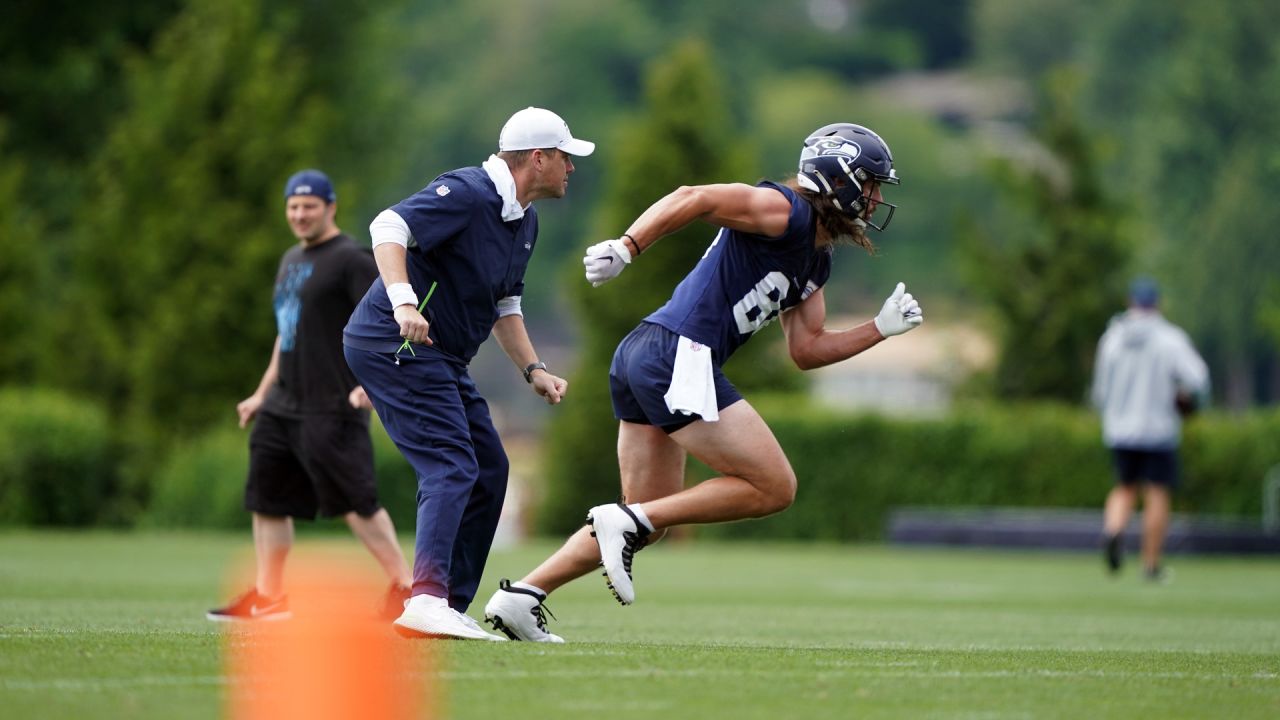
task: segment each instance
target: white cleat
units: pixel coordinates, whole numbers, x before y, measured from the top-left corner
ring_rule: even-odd
[[[533,642],[564,643],[563,637],[547,632],[544,601],[547,595],[525,588],[512,587],[509,581],[505,578],[500,581],[500,588],[490,599],[484,609],[485,619],[498,631],[503,633],[512,640]]]
[[[599,546],[608,586],[620,604],[627,605],[634,603],[635,596],[631,573],[633,555],[645,546],[647,536],[651,533],[622,502],[593,507],[586,518],[592,528],[591,535],[595,537]]]
[[[506,641],[504,637],[487,632],[474,620],[450,607],[445,599],[428,595],[418,595],[411,598],[405,605],[404,612],[394,622],[395,631],[405,637],[416,638],[426,637],[435,638],[449,638],[473,640]]]

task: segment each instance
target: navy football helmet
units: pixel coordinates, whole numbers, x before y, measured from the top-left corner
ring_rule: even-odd
[[[895,185],[899,184],[889,147],[876,133],[866,127],[849,123],[837,123],[818,128],[806,138],[800,157],[798,180],[801,186],[831,198],[839,209],[879,231],[888,226],[897,206],[882,200],[877,202],[874,212],[883,207],[889,211],[878,225],[866,211],[869,203],[864,194],[865,184],[869,181]]]

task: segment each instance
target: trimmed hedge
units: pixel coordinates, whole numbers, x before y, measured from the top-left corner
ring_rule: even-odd
[[[1183,480],[1181,488],[1175,498],[1175,508],[1190,511],[1235,516],[1260,517],[1262,510],[1262,486],[1265,474],[1280,461],[1280,409],[1272,409],[1236,415],[1213,413],[1193,420],[1187,425],[1181,456],[1183,464]]]
[[[375,472],[377,477],[379,501],[388,512],[398,533],[412,535],[416,526],[417,504],[417,484],[416,473],[389,437],[374,414],[371,429],[374,450]]]
[[[107,415],[97,405],[58,392],[29,389],[2,389],[0,393],[0,525],[44,525],[83,526],[117,522],[121,516],[117,454],[113,449]]]
[[[768,399],[757,404],[790,458],[800,483],[796,503],[784,513],[760,520],[700,528],[698,532],[715,536],[826,539],[832,540],[881,538],[890,509],[900,506],[1043,506],[1099,508],[1113,481],[1109,455],[1102,444],[1097,416],[1085,409],[1055,405],[963,408],[947,418],[914,420],[831,412],[795,404],[794,400]],[[1271,409],[1240,416],[1210,413],[1189,422],[1184,437],[1182,490],[1174,496],[1178,511],[1258,517],[1261,509],[1261,481],[1268,468],[1280,460],[1280,412]],[[711,474],[703,466],[693,472],[698,480]]]
[[[140,523],[143,527],[186,528],[250,528],[252,518],[243,505],[245,479],[248,467],[248,431],[231,425],[222,426],[180,444],[172,450],[153,479],[150,504]]]
[[[698,532],[709,536],[855,540],[880,538],[890,509],[900,506],[1014,506],[1099,507],[1112,482],[1109,454],[1101,445],[1097,416],[1086,409],[1057,405],[963,407],[944,419],[907,419],[823,410],[779,396],[754,399],[787,453],[800,481],[797,502],[787,511],[762,520],[703,527]],[[241,503],[248,460],[248,431],[224,425],[176,445],[142,493],[123,486],[121,477],[123,453],[113,445],[110,420],[99,407],[53,391],[0,389],[0,525],[49,525],[80,526],[123,523],[135,517],[140,498],[150,497],[141,524],[160,527],[247,528],[250,520]],[[1183,447],[1183,484],[1174,501],[1178,511],[1255,518],[1261,513],[1261,482],[1268,469],[1280,461],[1280,408],[1240,414],[1206,413],[1187,424]],[[375,421],[372,432],[380,498],[401,532],[413,529],[416,512],[416,482],[413,471]],[[613,483],[605,496],[581,499],[570,510],[575,527],[583,510],[616,494],[616,470],[596,481]],[[691,481],[711,476],[709,469],[691,462]]]

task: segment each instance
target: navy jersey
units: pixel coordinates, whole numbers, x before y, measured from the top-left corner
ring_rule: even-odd
[[[505,223],[501,218],[502,200],[487,173],[480,167],[469,167],[442,174],[421,191],[390,208],[405,220],[413,237],[406,256],[410,283],[421,302],[435,282],[435,289],[423,313],[430,323],[429,335],[435,346],[414,345],[414,354],[443,354],[445,358],[468,363],[490,333],[498,317],[497,301],[523,293],[525,272],[535,246],[538,227],[536,211],[530,206],[522,218]],[[381,277],[375,280],[353,314],[344,332],[344,343],[354,348],[378,352],[396,352],[402,342]]]
[[[781,312],[798,304],[827,282],[831,271],[831,248],[815,248],[816,218],[812,206],[790,188],[766,180],[757,186],[772,188],[784,194],[792,206],[786,230],[778,237],[769,237],[722,228],[697,265],[679,284],[668,302],[645,319],[711,348],[716,362],[723,363],[758,330],[773,321]]]

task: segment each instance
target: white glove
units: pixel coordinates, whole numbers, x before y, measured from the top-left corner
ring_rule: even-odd
[[[631,261],[632,257],[622,240],[612,239],[588,247],[583,260],[586,278],[595,288],[618,276]]]
[[[880,312],[874,319],[876,327],[883,337],[888,337],[904,333],[920,325],[923,321],[923,315],[919,304],[910,293],[905,293],[905,283],[899,282],[891,296],[887,298]]]

